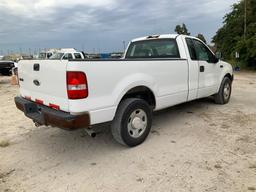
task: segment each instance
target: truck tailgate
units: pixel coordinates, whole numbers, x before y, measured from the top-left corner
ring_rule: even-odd
[[[67,93],[66,78],[66,69],[68,61],[64,60],[63,61],[55,60],[24,60],[19,62],[18,69],[19,80],[20,86],[20,92],[22,97],[30,99],[39,103],[43,103],[43,105],[50,106],[54,108],[59,108],[60,110],[68,112],[69,110],[69,105]]]

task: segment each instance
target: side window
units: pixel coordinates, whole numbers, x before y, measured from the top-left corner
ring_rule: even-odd
[[[197,60],[197,58],[195,48],[193,42],[193,40],[189,38],[186,38],[186,41],[188,48],[191,60]]]
[[[198,60],[205,61],[210,62],[208,63],[213,63],[214,59],[215,61],[215,56],[213,54],[204,44],[197,40],[193,40],[195,48],[196,53]]]
[[[69,52],[68,57],[68,59],[73,59],[72,53],[71,55]]]
[[[68,53],[64,55],[63,59],[66,60],[73,59],[72,54]]]
[[[49,58],[54,54],[51,53],[47,53],[47,58]]]
[[[62,59],[65,60],[67,60],[68,59],[67,54],[65,54]]]
[[[75,59],[82,59],[82,57],[80,53],[74,53]]]

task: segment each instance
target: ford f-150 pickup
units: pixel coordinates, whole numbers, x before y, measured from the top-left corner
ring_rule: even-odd
[[[136,39],[131,41],[125,53],[124,58],[117,60],[30,60],[20,61],[18,68],[20,91],[20,96],[15,97],[16,106],[38,125],[52,126],[72,130],[83,128],[87,130],[93,130],[93,125],[112,121],[111,127],[112,135],[119,143],[132,147],[141,144],[147,137],[150,131],[152,123],[152,112],[201,98],[212,96],[217,104],[226,104],[230,100],[233,77],[232,66],[218,59],[208,47],[200,40],[191,36],[179,35],[155,35]]]

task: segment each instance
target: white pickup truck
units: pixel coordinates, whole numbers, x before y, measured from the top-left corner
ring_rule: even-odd
[[[33,60],[21,61],[18,68],[19,74],[20,96],[15,98],[16,107],[24,112],[27,117],[32,119],[38,125],[54,126],[60,128],[72,130],[80,128],[93,131],[93,125],[112,121],[111,130],[114,138],[120,143],[132,147],[141,144],[147,137],[151,128],[152,112],[197,99],[212,96],[217,104],[226,104],[230,101],[233,74],[231,65],[218,59],[206,45],[197,38],[181,35],[155,35],[136,39],[130,42],[123,59],[116,60]]]

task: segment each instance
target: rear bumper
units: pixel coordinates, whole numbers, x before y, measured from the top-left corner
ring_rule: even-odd
[[[72,115],[69,113],[64,112],[53,109],[46,106],[40,105],[34,102],[28,100],[21,97],[15,97],[15,102],[16,106],[19,110],[23,111],[26,116],[31,119],[35,122],[41,125],[51,126],[58,127],[64,129],[70,129],[68,130],[83,128],[88,128],[90,125],[90,118],[89,114],[76,115]]]

